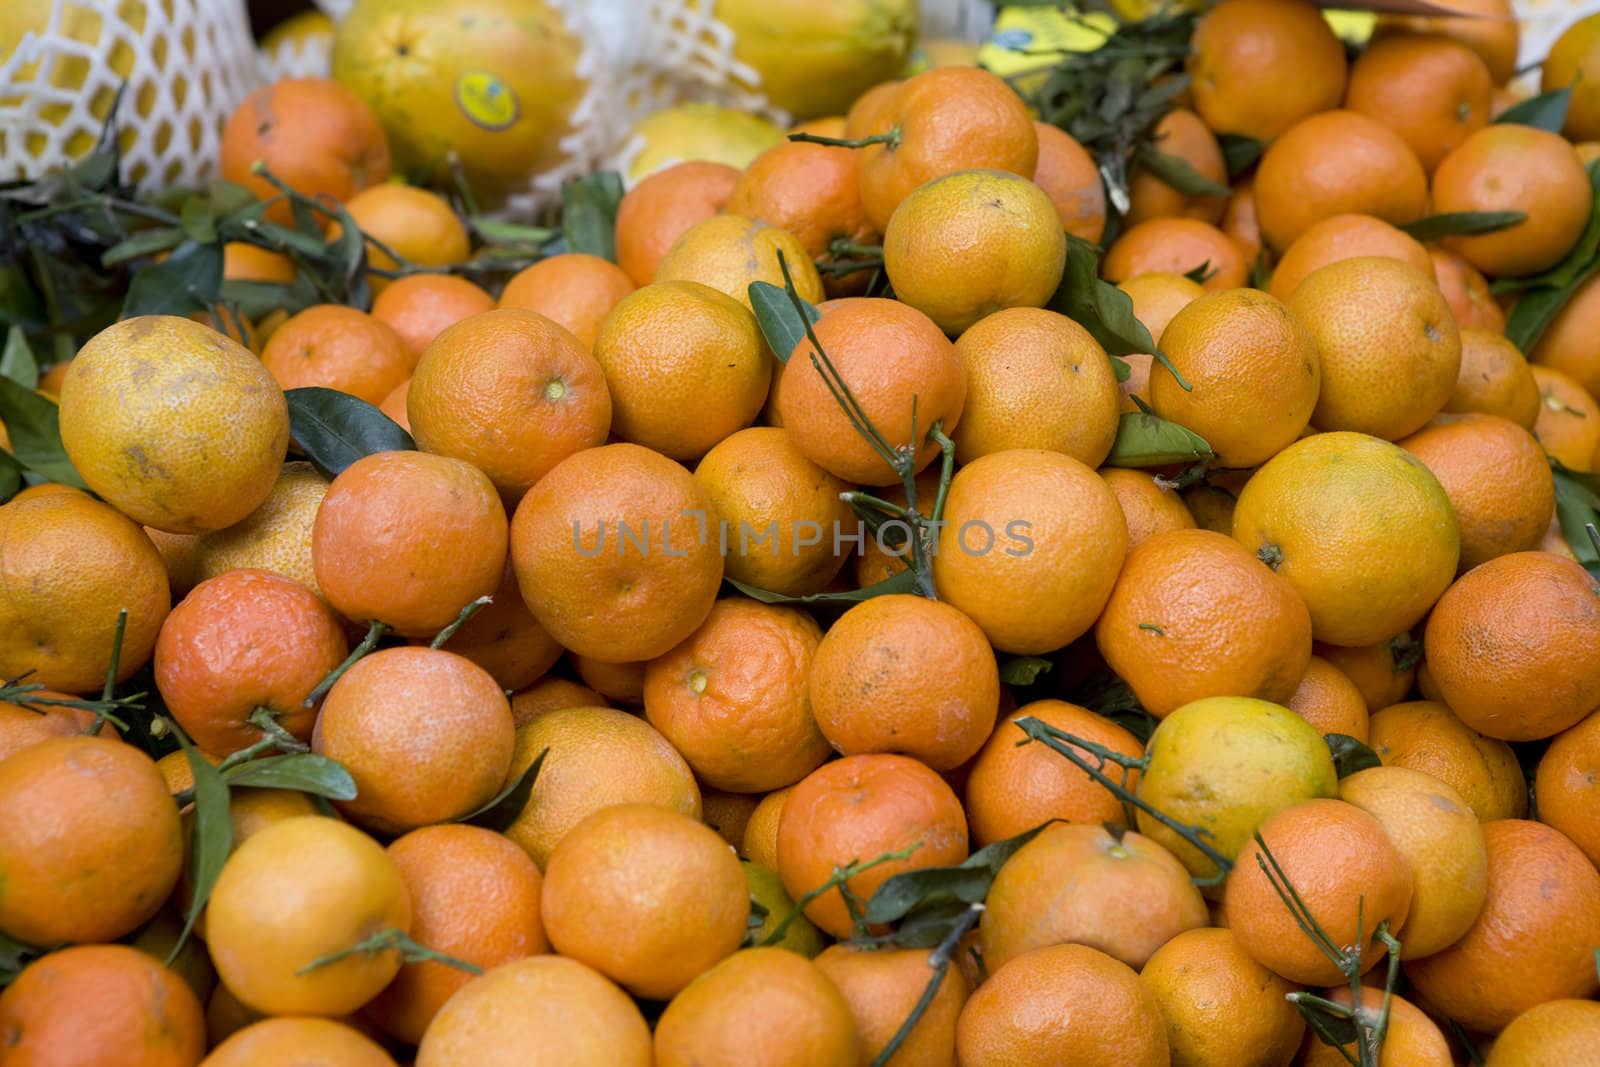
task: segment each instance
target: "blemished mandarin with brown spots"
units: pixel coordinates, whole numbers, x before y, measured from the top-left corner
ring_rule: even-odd
[[[344,617],[363,622],[378,620],[403,636],[431,636],[454,621],[466,604],[495,592],[503,572],[507,542],[506,512],[488,476],[463,460],[421,452],[397,451],[366,455],[342,471],[330,485],[317,512],[312,539],[313,570],[324,596]]]
[[[262,352],[261,360],[282,388],[320,387],[338,390],[376,405],[411,375],[417,355],[389,325],[356,308],[322,303],[295,314],[274,332]]]
[[[1540,820],[1565,834],[1593,861],[1600,857],[1600,806],[1596,802],[1600,795],[1600,714],[1593,713],[1555,737],[1538,764],[1534,786]]]
[[[1208,927],[1179,933],[1155,952],[1140,971],[1140,982],[1153,994],[1160,1007],[1174,1063],[1194,1065],[1255,1063],[1280,1065],[1289,1063],[1306,1029],[1302,1016],[1285,997],[1296,988],[1249,957],[1229,930]]]
[[[1065,233],[1093,243],[1099,242],[1105,231],[1107,211],[1104,185],[1093,157],[1069,134],[1058,127],[1036,121],[1034,125],[1038,141],[1038,158],[1032,179],[1045,192],[1055,206]]]
[[[847,148],[787,141],[762,153],[747,167],[735,185],[725,208],[729,213],[755,219],[787,231],[797,239],[815,263],[838,263],[859,260],[861,254],[832,248],[834,242],[864,246],[878,244],[879,234],[868,217],[860,196],[855,153]],[[851,275],[823,276],[824,289],[833,297],[863,291],[870,272],[859,272]]]
[[[657,268],[669,249],[686,230],[722,211],[740,176],[739,170],[719,162],[691,161],[672,166],[643,178],[626,193],[619,205],[616,218],[617,262],[637,286],[654,281]]]
[[[1159,718],[1192,701],[1211,696],[1247,696],[1282,704],[1290,700],[1307,668],[1312,648],[1311,616],[1296,589],[1229,536],[1205,530],[1181,530],[1155,536],[1130,553],[1095,630],[1096,643],[1110,668],[1130,685],[1144,707]]]
[[[1576,562],[1550,553],[1533,551],[1502,555],[1465,574],[1442,597],[1428,620],[1425,643],[1430,672],[1444,700],[1467,726],[1487,735],[1512,742],[1550,737],[1576,724],[1600,704],[1600,659],[1591,654],[1600,638],[1600,583]]]
[[[825,297],[818,271],[798,239],[786,231],[763,222],[731,214],[720,214],[698,223],[683,233],[661,260],[652,280],[656,283],[678,281],[697,282],[723,293],[749,309],[748,286],[759,280],[783,288],[785,264],[798,296],[814,304]]]
[[[671,999],[692,980],[740,948],[750,910],[745,874],[734,854],[717,833],[696,819],[653,804],[624,804],[599,810],[570,829],[546,862],[541,901],[543,923],[556,952],[589,965],[639,996],[661,1000]]]
[[[930,950],[860,948],[836,943],[814,958],[815,965],[839,990],[849,1004],[861,1042],[861,1054],[868,1063],[885,1050],[924,993],[931,978]],[[957,967],[949,967],[918,1021],[894,1055],[930,1067],[954,1067],[956,1025],[961,1010],[970,994],[970,986]]]
[[[1313,5],[1296,0],[1287,4],[1268,0],[1230,0],[1207,13],[1195,27],[1187,64],[1197,111],[1212,130],[1272,141],[1301,118],[1338,106],[1343,97],[1347,72],[1344,52],[1337,37]]]
[[[1380,1064],[1405,1064],[1411,1067],[1451,1067],[1454,1063],[1449,1044],[1439,1026],[1424,1012],[1402,996],[1394,995],[1388,999],[1388,1025],[1382,1042]],[[1337,1067],[1348,1062],[1343,1053],[1358,1055],[1354,1042],[1337,1048],[1324,1044],[1315,1033],[1308,1032],[1304,1040],[1301,1057],[1296,1063],[1306,1067]],[[1363,985],[1361,1015],[1367,1025],[1374,1025],[1385,1000],[1382,988]],[[1346,985],[1325,991],[1327,999],[1347,1007],[1351,1001],[1350,988]]]
[[[341,1067],[394,1067],[395,1062],[379,1044],[352,1027],[333,1020],[309,1017],[277,1017],[262,1020],[237,1031],[216,1045],[204,1061],[205,1067],[247,1067],[266,1062],[280,1062],[297,1055],[321,1056]]]
[[[813,714],[814,689],[808,686],[822,632],[811,618],[799,609],[738,598],[719,600],[701,627],[668,653],[650,662],[645,673],[644,708],[646,718],[682,753],[704,786],[743,793],[761,793],[796,783],[833,753]]]
[[[1405,972],[1421,1001],[1438,1006],[1470,1030],[1493,1032],[1504,1027],[1525,1010],[1554,999],[1590,999],[1599,988],[1592,948],[1600,942],[1600,874],[1569,838],[1541,823],[1514,818],[1487,823],[1483,829],[1488,858],[1488,890],[1486,903],[1465,935],[1438,953],[1405,963]]]
[[[413,435],[423,450],[470,463],[486,474],[503,496],[514,503],[559,462],[577,451],[605,443],[616,409],[601,366],[572,334],[543,315],[519,309],[500,309],[471,317],[443,331],[429,346],[417,364],[405,403]]]
[[[837,868],[900,851],[909,852],[904,858],[887,860],[846,880],[849,890],[864,901],[892,875],[921,868],[958,865],[968,854],[966,820],[960,803],[948,784],[924,764],[904,756],[889,754],[851,755],[822,765],[795,786],[784,803],[778,825],[777,868],[789,895],[797,901],[832,878]],[[825,932],[837,938],[850,937],[855,928],[842,897],[835,891],[811,900],[804,914]]]
[[[1444,413],[1454,414],[1477,413],[1505,418],[1531,432],[1536,426],[1541,405],[1539,386],[1531,368],[1519,350],[1501,334],[1483,329],[1463,327],[1461,331],[1462,357],[1456,385],[1443,409]]]
[[[1177,491],[1159,481],[1157,476],[1147,472],[1117,468],[1104,468],[1098,473],[1116,497],[1127,525],[1129,553],[1154,536],[1175,530],[1196,528],[1195,519]]]
[[[499,308],[520,308],[543,315],[569,331],[585,346],[592,350],[602,321],[618,303],[637,288],[631,278],[620,268],[608,260],[590,254],[569,252],[543,259],[517,273],[507,283],[498,300]]]
[[[1403,231],[1375,216],[1359,214],[1339,214],[1323,219],[1312,225],[1289,245],[1273,270],[1269,290],[1277,298],[1288,301],[1305,278],[1315,270],[1330,263],[1359,256],[1381,256],[1409,263],[1428,276],[1433,276],[1433,262],[1425,248]]]
[[[1435,245],[1428,245],[1436,281],[1462,330],[1470,328],[1483,330],[1493,334],[1503,334],[1506,322],[1506,313],[1490,291],[1488,281],[1480,271],[1454,252]]]
[[[1217,291],[1238,288],[1247,284],[1249,266],[1242,250],[1215,226],[1198,219],[1157,217],[1124,230],[1108,250],[1101,264],[1101,272],[1108,281],[1119,283],[1149,273],[1168,273],[1185,275],[1204,267],[1203,289]]]
[[[1214,134],[1194,112],[1181,107],[1168,112],[1156,123],[1151,132],[1152,147],[1157,151],[1182,160],[1194,172],[1212,183],[1226,187],[1228,178],[1224,157]],[[1175,188],[1146,168],[1135,166],[1129,180],[1130,207],[1124,222],[1132,225],[1151,217],[1189,217],[1216,224],[1221,220],[1225,200],[1222,196],[1192,195]]]
[[[458,276],[442,274],[415,274],[395,280],[374,298],[371,314],[373,318],[388,325],[402,340],[411,354],[413,365],[432,341],[443,330],[471,316],[493,309],[496,305],[495,299],[478,285]]]
[[[1345,734],[1365,744],[1369,738],[1369,712],[1361,691],[1349,677],[1320,655],[1311,655],[1305,672],[1294,692],[1284,704],[1305,719],[1324,736],[1331,733]]]
[[[1208,442],[1222,467],[1255,467],[1292,444],[1305,428],[1317,404],[1322,377],[1322,362],[1312,333],[1281,300],[1251,288],[1211,293],[1187,305],[1173,317],[1162,334],[1161,349],[1183,380],[1161,363],[1151,364],[1149,398],[1155,414],[1193,430]]]
[[[289,437],[288,405],[274,378],[251,351],[211,329],[185,318],[157,315],[122,320],[101,331],[77,352],[61,385],[60,440],[74,468],[94,493],[140,524],[176,533],[199,533],[226,527],[246,517],[267,497],[286,453]]]
[[[810,669],[809,697],[818,727],[834,749],[845,755],[891,752],[912,756],[935,770],[948,771],[970,760],[993,731],[999,700],[999,679],[993,651],[976,623],[951,605],[911,594],[891,594],[868,599],[848,609],[823,635]],[[926,664],[940,664],[937,675],[927,673]]]
[[[48,739],[21,750],[0,763],[0,801],[12,816],[0,824],[0,875],[5,891],[0,897],[0,933],[28,945],[112,941],[128,934],[155,914],[176,884],[184,852],[177,810],[153,761],[139,750],[111,737],[74,736]]]
[[[383,649],[359,660],[327,691],[311,737],[312,751],[342,764],[357,784],[357,797],[338,802],[339,810],[358,825],[392,836],[426,825],[460,819],[481,809],[501,790],[511,765],[515,732],[507,698],[491,675],[462,656],[429,647]]]
[[[1345,106],[1389,126],[1413,149],[1425,170],[1431,172],[1465,138],[1488,123],[1492,85],[1489,70],[1481,58],[1464,44],[1441,37],[1400,35],[1375,40],[1351,66]]]

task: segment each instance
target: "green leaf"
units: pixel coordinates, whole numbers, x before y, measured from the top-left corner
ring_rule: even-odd
[[[991,844],[975,853],[957,866],[923,868],[894,875],[881,884],[868,902],[864,915],[869,923],[888,923],[898,921],[921,909],[946,906],[952,903],[969,904],[984,900],[996,875],[1007,860],[1049,825],[1048,821],[1017,836]]]
[[[311,753],[297,753],[256,759],[237,765],[222,773],[228,785],[291,790],[343,801],[355,799],[357,788],[348,770],[335,760]]]
[[[1183,274],[1185,278],[1202,285],[1216,273],[1212,268],[1209,258]]]
[[[223,283],[220,295],[220,302],[236,305],[245,316],[253,320],[281,307],[292,314],[321,302],[319,295],[310,279],[302,272],[290,283],[230,280]]]
[[[1359,771],[1379,766],[1381,762],[1372,749],[1352,736],[1335,733],[1331,733],[1323,736],[1332,756],[1338,777],[1342,779]]]
[[[205,197],[191,196],[185,200],[180,211],[180,225],[189,239],[203,245],[213,243],[217,237],[216,227],[210,203]]]
[[[260,198],[248,187],[227,181],[215,180],[208,185],[208,205],[213,218],[219,219],[250,210],[261,204]]]
[[[1572,88],[1558,88],[1539,94],[1508,109],[1492,121],[1498,124],[1518,124],[1530,126],[1559,134],[1565,123],[1572,96]]]
[[[1353,1045],[1359,1038],[1359,1028],[1354,1018],[1336,1014],[1312,1000],[1296,996],[1291,999],[1309,1027],[1323,1044],[1337,1048]]]
[[[780,363],[786,364],[796,347],[806,339],[806,327],[785,289],[764,281],[756,281],[749,284],[748,293],[756,318],[769,347]],[[800,300],[804,315],[812,325],[821,318],[820,312],[808,302]]]
[[[55,403],[7,377],[0,376],[0,422],[4,423],[11,439],[12,454],[25,468],[53,482],[81,488],[86,487],[68,458],[61,442],[59,427],[59,412]]]
[[[170,250],[185,239],[184,230],[179,227],[161,226],[141,231],[113,246],[101,255],[101,266],[109,268],[131,260]]]
[[[957,920],[968,912],[971,905],[955,900],[934,903],[916,909],[897,925],[890,939],[894,947],[902,949],[932,948],[943,942]]]
[[[514,244],[542,246],[555,237],[558,231],[547,228],[504,222],[481,216],[472,216],[469,220],[470,227],[485,241],[500,244]]]
[[[229,788],[222,775],[187,739],[180,730],[175,730],[193,776],[194,811],[192,853],[192,898],[181,933],[167,959],[170,964],[188,938],[209,897],[233,846],[233,834]]]
[[[327,257],[329,253],[328,243],[320,233],[308,234],[301,231],[266,221],[258,221],[249,226],[240,224],[237,228],[230,222],[224,222],[220,228],[226,238],[242,240],[268,250],[283,253],[294,253],[315,259]]]
[[[1217,138],[1223,153],[1228,173],[1231,179],[1238,176],[1249,169],[1259,158],[1266,148],[1266,144],[1259,140],[1245,135],[1224,133]]]
[[[1600,525],[1600,474],[1574,472],[1551,457],[1550,462],[1555,489],[1556,515],[1564,537],[1576,558],[1590,573],[1600,577],[1600,551],[1589,536],[1587,529],[1588,524]]]
[[[0,932],[0,988],[9,985],[33,959],[44,954],[44,950],[16,941]]]
[[[4,348],[0,352],[0,377],[5,377],[31,391],[37,386],[39,375],[38,365],[23,329],[17,325],[12,325],[8,331]]]
[[[1182,157],[1166,153],[1149,144],[1142,144],[1134,154],[1138,163],[1167,185],[1187,196],[1200,197],[1228,197],[1232,190],[1227,186],[1201,175]]]
[[[562,231],[569,251],[591,254],[615,262],[615,220],[617,209],[624,192],[621,176],[614,172],[605,171],[568,180],[562,187],[563,214]]]
[[[1524,354],[1531,353],[1550,323],[1581,286],[1600,272],[1600,259],[1583,267],[1570,284],[1560,288],[1535,288],[1524,292],[1508,316],[1504,335]]]
[[[197,310],[209,309],[218,302],[222,282],[223,252],[219,244],[199,244],[185,240],[164,262],[143,268],[134,275],[124,302],[122,314],[125,318],[151,314],[187,315]]]
[[[334,477],[360,458],[385,451],[415,450],[415,444],[409,433],[371,404],[352,395],[324,387],[306,387],[286,390],[292,438],[327,477]]]
[[[497,832],[503,832],[517,820],[528,803],[534,785],[543,763],[549,752],[547,748],[540,752],[516,780],[506,785],[500,794],[483,807],[459,821]]]
[[[339,236],[328,249],[326,255],[331,261],[341,288],[345,290],[346,302],[363,310],[371,308],[371,292],[367,274],[369,264],[365,235],[348,211],[341,204],[334,212],[340,227]],[[297,228],[301,224],[297,217]]]
[[[1041,674],[1050,672],[1054,665],[1050,660],[1033,656],[1015,656],[1000,664],[999,673],[1001,682],[1011,685],[1029,685],[1034,683]]]
[[[19,462],[7,452],[0,448],[0,504],[7,502],[23,487],[23,469]]]
[[[1163,466],[1213,458],[1214,452],[1203,438],[1180,425],[1143,412],[1131,412],[1120,415],[1116,438],[1110,454],[1104,462],[1105,466],[1138,468]]]
[[[1129,295],[1099,277],[1099,254],[1094,245],[1068,234],[1067,262],[1060,285],[1047,306],[1081,324],[1111,356],[1154,352],[1156,345],[1148,330],[1134,315],[1132,301]]]
[[[725,576],[724,580],[745,595],[762,603],[775,604],[814,604],[855,603],[882,595],[916,592],[915,574],[908,569],[863,589],[794,596],[758,589]]]
[[[1455,212],[1428,216],[1397,227],[1419,242],[1431,242],[1447,236],[1481,234],[1498,231],[1518,224],[1526,220],[1526,213],[1518,211],[1482,211],[1478,212]]]

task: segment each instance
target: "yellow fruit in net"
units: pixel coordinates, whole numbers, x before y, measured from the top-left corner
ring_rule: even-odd
[[[786,139],[785,130],[766,119],[735,109],[707,103],[685,103],[657,111],[636,122],[630,136],[640,138],[643,144],[627,168],[626,179],[630,185],[659,170],[680,162],[703,161],[722,163],[742,170],[757,156]]]
[[[918,6],[915,0],[836,0],[820,4],[812,0],[716,0],[714,15],[734,32],[734,58],[751,66],[761,76],[760,88],[772,105],[803,119],[845,112],[858,96],[873,85],[899,76],[905,66],[918,30]]]
[[[487,191],[511,190],[562,160],[561,141],[571,130],[571,116],[587,90],[576,69],[583,47],[554,6],[542,0],[358,0],[335,35],[332,75],[373,106],[389,137],[396,170],[441,172],[454,151],[469,181]]]

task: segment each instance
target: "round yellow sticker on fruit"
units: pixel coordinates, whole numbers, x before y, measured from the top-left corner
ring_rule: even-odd
[[[466,71],[456,79],[455,96],[457,104],[470,120],[481,127],[493,131],[507,129],[517,121],[520,109],[516,94],[504,81],[494,74],[486,71]]]

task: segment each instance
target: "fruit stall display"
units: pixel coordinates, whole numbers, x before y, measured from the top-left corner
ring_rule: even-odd
[[[904,0],[329,0],[14,0],[0,11],[0,1067],[393,1067],[1058,1067],[1580,1067],[1600,1061],[1600,15],[1582,6],[1394,0],[1332,13],[1301,0],[1015,6]]]

